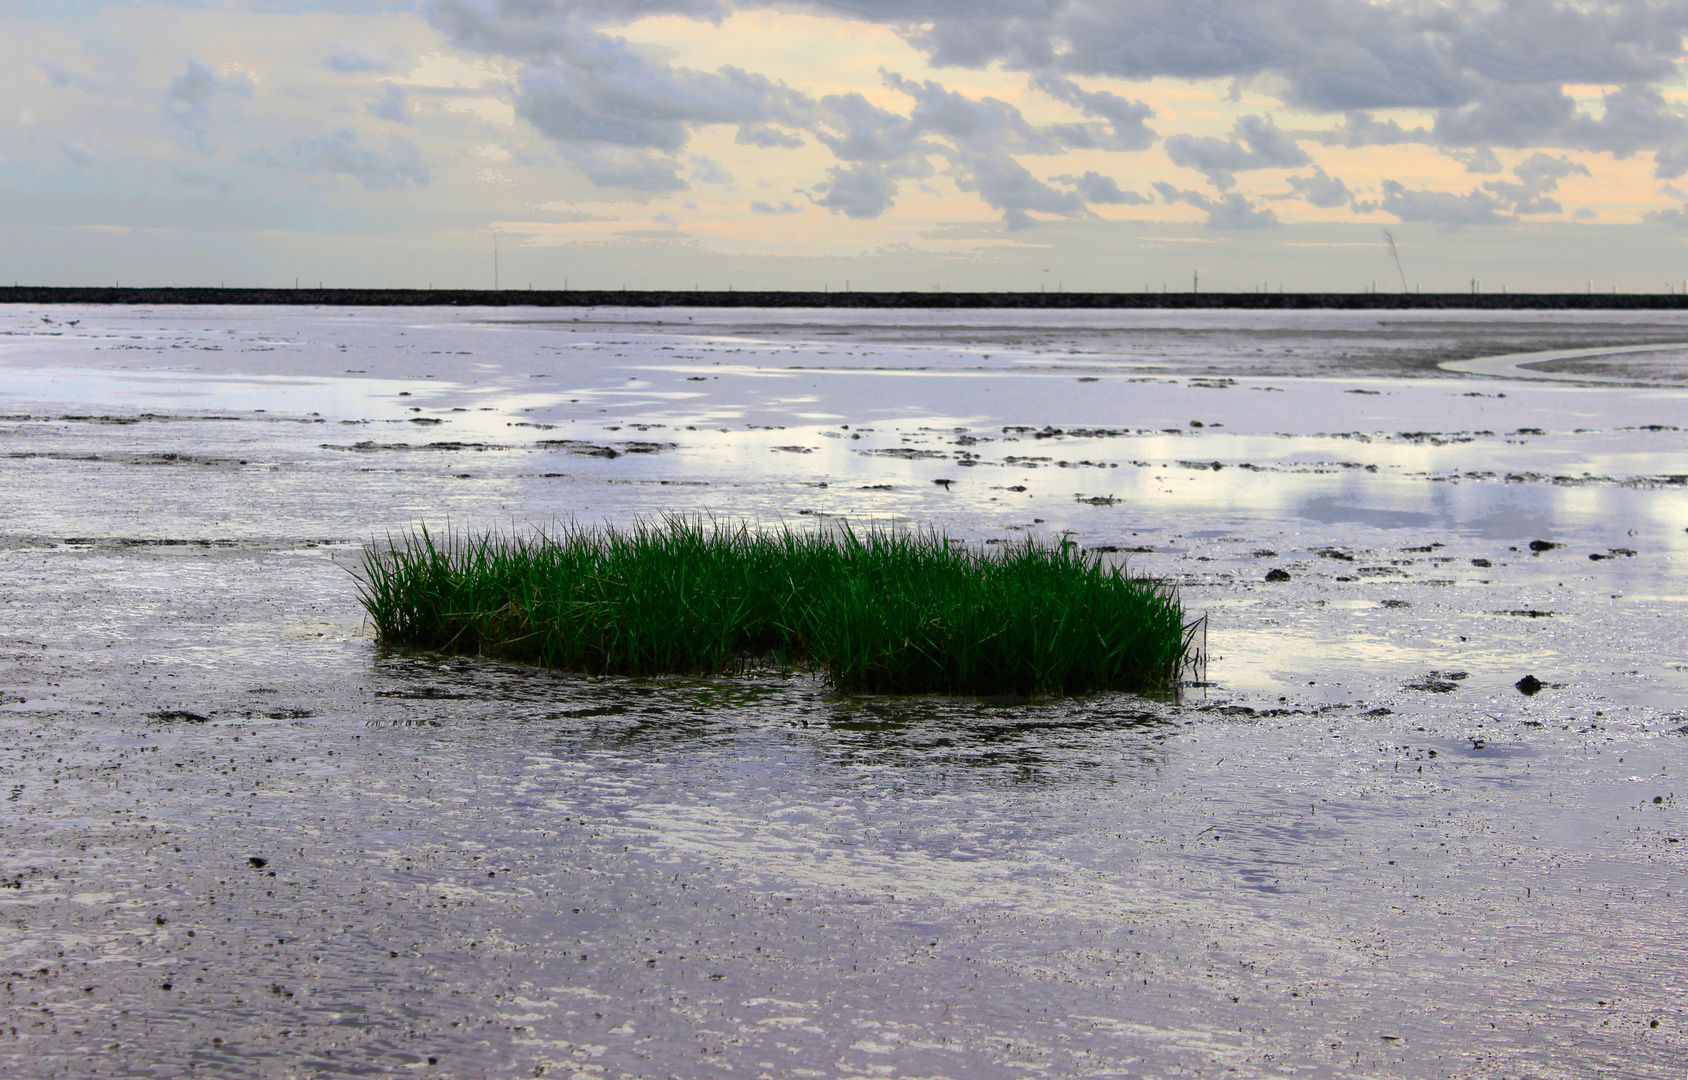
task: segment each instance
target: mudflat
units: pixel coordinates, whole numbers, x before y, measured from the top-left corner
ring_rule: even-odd
[[[0,815],[0,942],[5,954],[0,1070],[17,1077],[430,1075],[472,1077],[1364,1075],[1370,1077],[1680,1077],[1685,1026],[1688,713],[1688,317],[1670,312],[1397,312],[118,308],[0,307],[0,709],[8,791]],[[376,648],[351,578],[366,545],[418,523],[517,530],[557,520],[626,522],[665,511],[804,527],[836,521],[930,524],[980,544],[1055,535],[1178,585],[1187,608],[1207,616],[1207,669],[1175,695],[1026,701],[844,695],[799,672],[705,679],[603,679]]]

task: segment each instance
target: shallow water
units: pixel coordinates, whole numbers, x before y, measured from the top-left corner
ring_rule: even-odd
[[[1685,1054],[1683,913],[1688,467],[1681,354],[1600,350],[1688,343],[1688,322],[1673,314],[1580,315],[1155,312],[581,312],[0,309],[1,562],[0,719],[8,729],[0,935],[9,974],[1,1061],[10,1076],[335,1076],[410,1070],[444,1076],[1536,1076],[1678,1076]],[[1208,623],[1206,684],[1158,702],[1121,695],[1039,704],[841,697],[804,678],[608,681],[378,651],[364,629],[351,574],[364,542],[420,522],[476,528],[699,511],[799,527],[840,517],[933,524],[977,542],[1056,532],[1173,582]],[[1511,685],[1530,672],[1550,687],[1527,698]],[[1507,356],[1481,376],[1447,369]]]

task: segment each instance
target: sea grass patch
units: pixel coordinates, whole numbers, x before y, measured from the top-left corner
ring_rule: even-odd
[[[525,534],[436,534],[422,527],[366,549],[359,585],[364,604],[384,644],[480,655],[595,675],[719,674],[762,663],[815,669],[840,690],[856,692],[1055,696],[1111,689],[1152,690],[1171,685],[1192,656],[1195,631],[1172,589],[1061,542],[1032,539],[988,547],[961,543],[933,530],[835,527],[825,531],[761,530],[709,520],[672,517],[627,527],[566,525]]]

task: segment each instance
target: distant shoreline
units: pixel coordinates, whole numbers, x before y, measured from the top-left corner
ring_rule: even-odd
[[[363,289],[316,288],[72,287],[0,286],[0,304],[324,306],[339,307],[527,307],[572,308],[615,307],[921,309],[1028,309],[1447,310],[1688,310],[1688,296],[1664,294],[1582,293],[1297,293],[1088,292],[774,291]]]

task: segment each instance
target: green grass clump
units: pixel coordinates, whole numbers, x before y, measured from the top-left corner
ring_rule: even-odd
[[[436,537],[424,527],[366,551],[359,587],[383,643],[473,654],[595,674],[641,675],[724,672],[760,662],[814,667],[843,691],[1045,696],[1113,689],[1156,689],[1173,682],[1191,654],[1194,631],[1172,591],[1062,543],[1030,540],[996,548],[968,547],[935,532],[888,529],[762,532],[712,521],[671,517],[626,528],[566,526],[525,536],[489,534]]]

